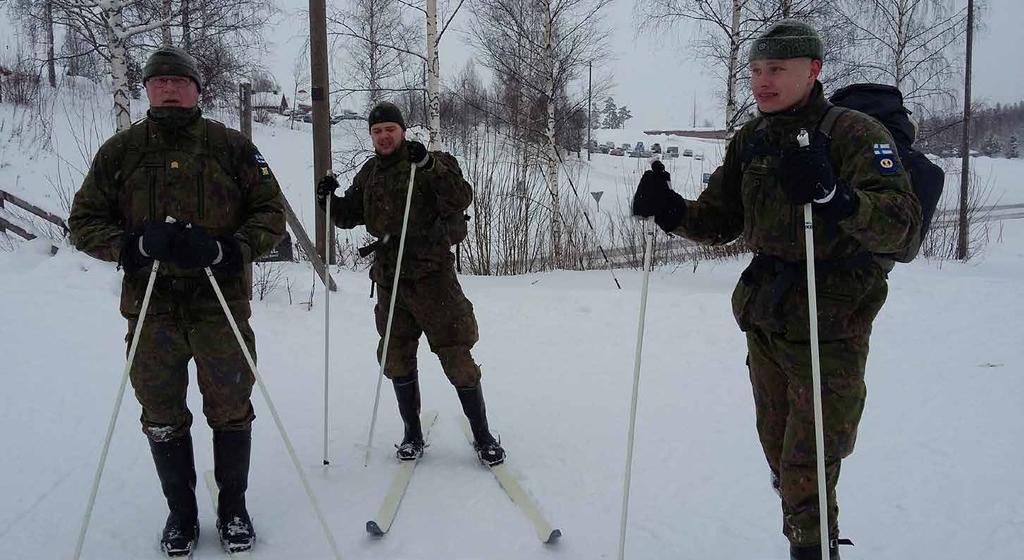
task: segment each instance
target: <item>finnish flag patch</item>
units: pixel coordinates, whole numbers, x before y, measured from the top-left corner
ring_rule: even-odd
[[[890,144],[886,143],[874,144],[873,148],[874,154],[874,160],[876,167],[880,174],[885,175],[893,175],[900,172],[898,161]]]

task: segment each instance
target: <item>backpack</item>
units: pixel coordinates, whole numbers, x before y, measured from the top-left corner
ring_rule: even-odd
[[[464,212],[441,216],[442,226],[450,245],[458,245],[468,237],[468,226],[471,216]],[[431,152],[433,156],[440,159],[451,170],[457,174],[460,179],[462,178],[462,172],[457,160],[454,156],[446,152],[437,151],[439,152]]]
[[[896,87],[880,84],[863,83],[845,86],[833,93],[829,101],[835,108],[830,107],[819,126],[819,131],[829,138],[836,121],[846,110],[851,109],[864,113],[882,124],[893,138],[900,159],[909,176],[913,191],[919,200],[922,211],[922,223],[918,245],[903,254],[883,256],[899,262],[910,262],[919,253],[920,245],[929,229],[943,190],[945,175],[944,171],[912,146],[916,135],[914,126],[908,118],[910,111],[905,107],[902,93]]]

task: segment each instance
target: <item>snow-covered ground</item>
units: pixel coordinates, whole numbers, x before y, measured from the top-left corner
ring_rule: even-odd
[[[339,272],[340,291],[331,300],[330,467],[321,467],[323,295],[318,289],[311,312],[305,306],[313,280],[308,266],[287,265],[294,304],[283,289],[253,306],[261,372],[346,559],[595,559],[616,557],[640,273],[620,270],[621,292],[606,271],[548,273],[514,277],[463,277],[464,288],[476,306],[482,338],[474,353],[482,366],[491,424],[510,453],[508,465],[565,537],[551,548],[538,543],[526,521],[477,461],[458,427],[459,403],[424,342],[420,358],[424,406],[441,414],[391,533],[381,541],[367,538],[363,524],[375,514],[395,464],[391,445],[402,433],[390,388],[385,385],[371,464],[364,469],[362,459],[377,373],[369,282],[364,273]],[[968,264],[919,261],[894,270],[888,302],[876,322],[868,371],[869,396],[856,453],[844,464],[840,485],[841,527],[858,545],[843,551],[844,560],[1016,558],[1024,523],[1024,452],[1018,442],[1024,431],[1024,323],[1024,221],[996,224],[985,254]],[[787,557],[778,505],[757,440],[742,336],[731,319],[729,296],[744,263],[737,261],[657,271],[652,275],[634,461],[627,559],[781,560]],[[124,361],[124,322],[117,312],[119,272],[68,248],[49,258],[46,244],[34,241],[0,253],[0,437],[0,557],[24,559],[70,558]],[[159,558],[156,543],[166,512],[144,438],[138,427],[139,406],[128,392],[120,416],[83,555],[87,558]],[[330,553],[259,391],[249,501],[259,539],[253,558],[330,558]],[[309,125],[297,130],[256,126],[256,140],[300,214],[312,221]],[[11,139],[0,127],[0,184],[58,214],[62,210],[49,184],[62,164],[51,153]],[[705,152],[703,164],[687,157],[669,162],[675,188],[689,194],[721,158],[722,144],[682,139],[667,142]],[[594,154],[589,188],[625,195],[636,183],[639,160]],[[1024,164],[991,159],[992,181],[1001,203],[1024,201],[1017,182]],[[209,438],[194,380],[190,395],[198,470],[213,468]],[[221,557],[206,489],[199,489],[203,535],[196,558]],[[64,159],[83,169],[72,126],[54,118],[55,140]],[[638,132],[616,142],[652,141]]]

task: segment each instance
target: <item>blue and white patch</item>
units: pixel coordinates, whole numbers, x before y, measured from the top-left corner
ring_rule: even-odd
[[[874,161],[876,168],[881,175],[894,175],[900,173],[901,171],[897,158],[890,144],[874,144],[873,148],[874,154]]]
[[[253,157],[255,162],[259,165],[264,166],[268,165],[265,159],[259,151],[254,151]]]

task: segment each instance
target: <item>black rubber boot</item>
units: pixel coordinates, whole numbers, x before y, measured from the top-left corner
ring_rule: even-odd
[[[182,557],[191,555],[198,538],[198,514],[195,493],[196,475],[190,434],[163,443],[150,440],[151,451],[164,496],[167,501],[169,512],[161,538],[161,548],[168,557]]]
[[[404,425],[404,436],[401,444],[397,446],[396,456],[400,460],[406,461],[418,459],[422,456],[425,446],[419,414],[420,410],[420,395],[417,371],[410,375],[392,380],[398,404],[399,411]]]
[[[478,454],[480,461],[487,465],[492,466],[502,463],[505,458],[505,452],[501,446],[499,441],[494,438],[489,431],[486,413],[486,408],[479,382],[475,387],[467,388],[457,388],[457,393],[465,414],[469,421],[474,438],[474,446]]]
[[[255,540],[255,532],[247,510],[245,500],[250,462],[251,442],[251,430],[242,431],[215,431],[213,440],[214,456],[214,473],[218,487],[217,528],[223,549],[230,554],[250,550]]]

